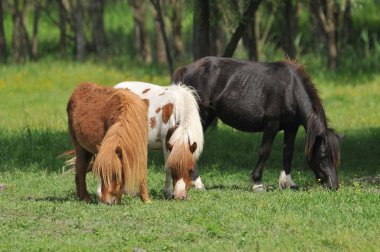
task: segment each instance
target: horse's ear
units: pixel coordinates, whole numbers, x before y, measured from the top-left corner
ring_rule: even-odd
[[[166,144],[166,149],[171,152],[173,148],[173,145],[168,142]]]
[[[119,159],[122,160],[122,150],[118,145],[115,150],[115,152]]]
[[[194,153],[197,147],[197,143],[195,141],[189,148],[191,153]]]
[[[309,160],[312,154],[316,143],[321,142],[322,140],[322,136],[320,135],[314,135],[316,136],[308,137],[307,139],[307,143],[305,148],[305,152],[308,158]]]

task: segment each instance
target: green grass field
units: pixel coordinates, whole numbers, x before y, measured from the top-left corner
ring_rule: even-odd
[[[31,63],[21,66],[10,65],[0,67],[0,184],[5,185],[0,195],[0,251],[33,251],[42,250],[57,251],[130,251],[134,248],[142,248],[151,251],[372,251],[378,251],[380,246],[380,115],[380,74],[367,75],[356,78],[345,74],[329,75],[315,72],[311,77],[320,91],[331,126],[344,136],[342,147],[342,159],[339,175],[341,187],[337,192],[326,191],[318,186],[303,154],[305,135],[301,129],[297,139],[293,163],[293,178],[302,190],[298,192],[278,190],[277,181],[281,166],[282,132],[278,136],[270,158],[267,163],[263,181],[269,189],[266,193],[252,193],[249,175],[256,162],[261,134],[242,133],[220,124],[217,131],[208,131],[205,136],[205,147],[199,163],[201,176],[208,190],[203,192],[190,190],[190,200],[185,202],[165,200],[163,190],[164,180],[163,158],[161,152],[151,152],[149,156],[148,184],[153,203],[145,206],[138,198],[124,197],[120,206],[81,203],[75,197],[74,172],[64,169],[64,160],[57,158],[63,152],[72,148],[67,130],[66,103],[74,87],[80,82],[90,81],[110,86],[124,80],[139,80],[165,85],[170,82],[165,70],[134,67],[108,67],[106,62],[75,63],[50,60],[45,60],[38,63]],[[95,199],[96,180],[88,173],[89,189]]]

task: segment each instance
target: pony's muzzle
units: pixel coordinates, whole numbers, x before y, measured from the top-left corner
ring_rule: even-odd
[[[186,185],[183,179],[181,179],[177,181],[174,187],[173,198],[176,200],[187,200],[187,194]]]

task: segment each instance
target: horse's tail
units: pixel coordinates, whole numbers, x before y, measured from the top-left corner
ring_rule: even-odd
[[[74,149],[71,150],[65,151],[65,152],[58,156],[58,158],[62,158],[66,159],[65,163],[64,168],[68,168],[69,171],[75,167],[76,157],[76,153]]]
[[[139,187],[141,183],[147,177],[147,149],[148,133],[147,110],[147,106],[142,100],[132,93],[124,90],[119,90],[111,99],[118,99],[119,105],[117,109],[120,113],[116,123],[109,128],[101,144],[100,148],[93,165],[93,171],[95,175],[102,177],[106,186],[110,186],[112,181],[123,182],[125,189],[127,193],[133,194],[139,191]]]

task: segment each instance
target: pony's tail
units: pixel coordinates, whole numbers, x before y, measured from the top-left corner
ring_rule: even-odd
[[[123,182],[126,192],[130,194],[134,194],[139,191],[139,187],[141,183],[147,176],[147,157],[148,133],[147,106],[142,100],[135,95],[124,90],[121,90],[115,94],[115,97],[121,101],[118,110],[121,111],[117,122],[109,128],[102,142],[94,163],[93,168],[94,174],[102,178],[106,186],[111,185],[112,181]]]
[[[66,151],[65,152],[58,156],[58,158],[62,158],[66,159],[64,166],[64,168],[68,168],[66,169],[71,170],[75,168],[76,157],[76,153],[74,149]]]

